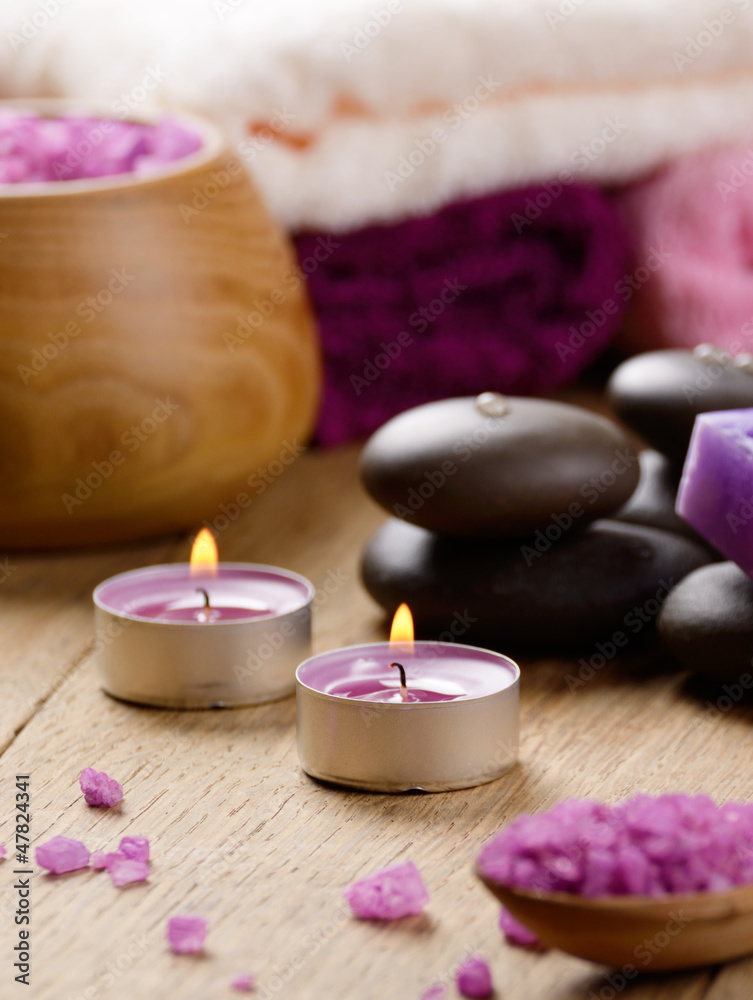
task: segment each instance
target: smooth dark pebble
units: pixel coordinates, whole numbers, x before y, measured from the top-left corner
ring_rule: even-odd
[[[679,476],[671,461],[660,453],[651,449],[647,449],[639,454],[640,478],[635,491],[625,504],[610,516],[611,520],[653,527],[679,534],[709,548],[708,544],[675,510]],[[724,558],[711,549],[714,558]]]
[[[610,378],[607,389],[612,406],[622,421],[654,448],[669,458],[680,472],[685,458],[695,418],[699,413],[723,410],[753,407],[753,376],[740,369],[714,361],[704,361],[689,351],[677,349],[644,353],[629,359],[617,367]]]
[[[470,641],[475,634],[499,636],[504,641],[529,648],[551,648],[563,644],[580,646],[622,633],[626,642],[653,626],[663,598],[685,575],[710,561],[707,551],[679,534],[602,519],[580,530],[563,531],[558,541],[550,543],[543,535],[518,543],[466,541],[442,537],[392,518],[370,539],[363,558],[362,575],[367,591],[391,615],[401,602],[407,602],[421,628],[437,637],[450,630],[457,642]]]
[[[683,666],[694,672],[711,678],[738,682],[743,675],[753,676],[753,580],[734,562],[722,562],[697,569],[673,589],[665,603],[658,622],[659,633],[666,647]]]
[[[387,512],[410,523],[444,535],[484,538],[521,538],[550,523],[553,517],[576,517],[582,525],[616,510],[632,493],[639,479],[637,456],[617,424],[582,408],[551,401],[486,395],[449,399],[413,408],[388,421],[368,440],[361,458],[361,476],[368,492]],[[483,411],[485,397],[492,412],[494,400],[504,401],[509,411],[498,416]]]

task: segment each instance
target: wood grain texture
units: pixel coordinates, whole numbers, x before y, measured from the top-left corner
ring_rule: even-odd
[[[279,226],[274,222],[244,168],[213,125],[189,119],[205,138],[203,150],[160,173],[47,184],[41,194],[28,193],[29,185],[7,186],[0,201],[0,546],[78,545],[127,540],[195,526],[222,501],[248,489],[248,473],[276,456],[283,442],[303,442],[311,430],[319,397],[320,369],[317,343],[303,275]]]
[[[23,994],[38,1000],[150,1000],[161,997],[201,1000],[229,997],[228,982],[237,971],[252,970],[260,977],[256,997],[292,1000],[377,1000],[419,997],[432,981],[446,978],[468,951],[482,951],[490,961],[503,1000],[613,1000],[749,1000],[753,960],[691,974],[643,975],[613,994],[614,973],[560,954],[534,955],[506,946],[497,927],[498,905],[472,874],[476,851],[500,826],[523,811],[546,809],[567,795],[619,798],[636,791],[708,791],[719,799],[753,796],[751,712],[736,708],[714,722],[676,674],[632,675],[612,665],[572,693],[565,680],[574,663],[547,661],[523,663],[520,765],[507,777],[476,789],[433,795],[386,796],[350,793],[320,786],[301,774],[295,753],[294,700],[248,709],[179,713],[136,708],[113,701],[98,691],[88,590],[99,578],[142,562],[185,558],[189,540],[65,557],[15,557],[16,568],[0,586],[0,674],[7,731],[24,726],[3,752],[0,840],[10,843],[14,774],[31,772],[33,837],[36,844],[57,833],[78,837],[92,849],[114,847],[126,832],[151,838],[154,868],[149,883],[116,890],[105,873],[81,872],[55,878],[37,872],[33,879],[33,985]],[[354,449],[301,456],[218,539],[223,558],[273,562],[307,574],[319,588],[314,628],[316,650],[385,636],[380,614],[357,582],[360,547],[384,516],[357,487]],[[432,899],[425,916],[382,926],[351,920],[340,901],[346,883],[407,857],[421,866]],[[200,911],[210,919],[210,932],[204,957],[172,957],[163,941],[166,918],[180,911]],[[87,764],[106,769],[125,784],[123,807],[109,812],[86,808],[78,789],[77,776]],[[12,869],[8,860],[0,865],[0,997],[22,995],[12,978]]]

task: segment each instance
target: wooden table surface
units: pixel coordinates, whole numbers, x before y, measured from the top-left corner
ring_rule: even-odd
[[[229,979],[245,969],[258,974],[257,997],[345,1000],[417,999],[435,980],[446,980],[466,953],[480,951],[490,960],[499,996],[505,1000],[609,1000],[616,995],[634,1000],[747,1000],[753,991],[753,960],[682,975],[646,976],[622,986],[603,969],[559,954],[534,955],[505,945],[497,926],[498,906],[472,873],[478,847],[520,812],[545,809],[567,796],[598,796],[610,801],[640,791],[710,792],[719,799],[753,797],[751,713],[742,708],[714,722],[676,674],[634,679],[612,666],[572,693],[564,680],[572,664],[551,661],[523,662],[520,765],[508,776],[480,788],[443,794],[392,796],[349,793],[320,786],[301,773],[296,756],[294,698],[261,707],[181,713],[138,708],[117,702],[98,690],[90,590],[106,576],[138,566],[187,558],[189,542],[184,536],[127,548],[0,558],[0,683],[3,756],[0,837],[11,850],[15,774],[31,774],[32,843],[60,834],[82,839],[90,849],[114,849],[123,834],[148,836],[154,862],[149,882],[116,890],[105,872],[84,871],[53,878],[37,868],[32,879],[32,987],[14,983],[15,893],[12,857],[0,864],[0,997],[28,996],[38,1000],[150,1000],[163,997],[197,1000],[230,997]],[[360,586],[357,561],[364,542],[385,516],[361,493],[356,476],[357,448],[303,455],[218,538],[223,559],[271,562],[306,574],[320,589],[314,624],[315,651],[385,637],[383,616]],[[350,918],[340,897],[351,881],[406,858],[419,864],[432,898],[425,915],[381,927]],[[211,925],[204,956],[173,956],[165,946],[165,920],[180,910],[201,912]],[[78,775],[89,764],[115,775],[126,789],[122,807],[111,811],[87,808],[78,789]]]

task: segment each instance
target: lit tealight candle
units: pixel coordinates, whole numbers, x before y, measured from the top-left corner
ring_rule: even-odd
[[[302,663],[297,672],[297,718],[299,758],[305,771],[314,778],[355,788],[394,792],[417,788],[430,792],[468,787],[493,780],[512,768],[518,756],[518,667],[512,660],[498,653],[452,643],[414,642],[412,621],[408,607],[401,604],[393,623],[390,642],[348,647],[316,656]]]
[[[310,623],[313,586],[301,576],[275,567],[242,563],[219,563],[216,544],[210,532],[203,528],[193,546],[190,564],[161,565],[135,570],[110,578],[97,587],[94,594],[102,686],[108,693],[128,701],[173,708],[193,708],[250,704],[280,698],[293,692],[295,667],[310,650]]]

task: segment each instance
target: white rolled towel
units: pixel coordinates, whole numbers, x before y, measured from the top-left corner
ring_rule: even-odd
[[[753,0],[611,0],[15,0],[0,7],[0,92],[7,96],[60,95],[102,100],[116,115],[151,106],[179,107],[211,115],[224,124],[278,217],[292,229],[312,228],[339,231],[430,212],[454,200],[560,176],[611,184],[631,181],[678,154],[709,146],[753,140]]]

